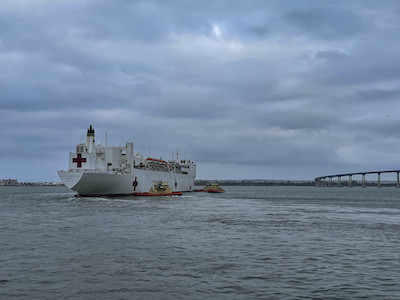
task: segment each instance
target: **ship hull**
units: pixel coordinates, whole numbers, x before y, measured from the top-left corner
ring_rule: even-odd
[[[95,173],[83,171],[79,172],[75,171],[62,171],[58,172],[59,177],[66,186],[76,192],[78,196],[106,196],[133,195],[139,193],[147,193],[155,181],[167,182],[174,192],[188,192],[193,190],[194,184],[194,177],[187,174],[179,174],[168,172],[145,170],[135,169],[132,174],[105,173],[97,172]]]

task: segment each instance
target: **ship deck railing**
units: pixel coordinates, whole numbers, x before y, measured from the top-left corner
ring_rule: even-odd
[[[122,171],[116,170],[106,170],[88,169],[70,169],[69,171],[61,170],[58,172],[64,173],[71,172],[82,173],[101,174],[129,174],[129,170],[120,170]]]

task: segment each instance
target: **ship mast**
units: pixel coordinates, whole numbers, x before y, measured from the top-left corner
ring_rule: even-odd
[[[87,132],[86,142],[87,150],[88,153],[93,153],[94,148],[95,144],[95,133],[94,129],[91,124]]]

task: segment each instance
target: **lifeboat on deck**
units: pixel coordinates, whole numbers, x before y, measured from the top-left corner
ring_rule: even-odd
[[[175,195],[179,196],[182,195],[182,192],[172,191],[172,190],[168,184],[167,182],[157,181],[159,182],[154,182],[153,186],[152,186],[148,192],[138,193],[133,194],[136,196],[171,196]]]

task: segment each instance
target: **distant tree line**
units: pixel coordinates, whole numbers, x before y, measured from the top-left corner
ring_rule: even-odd
[[[282,180],[195,180],[195,185],[198,186],[203,186],[208,183],[213,182],[215,182],[222,186],[314,186],[316,182],[312,181],[294,181],[286,180],[288,181]]]

